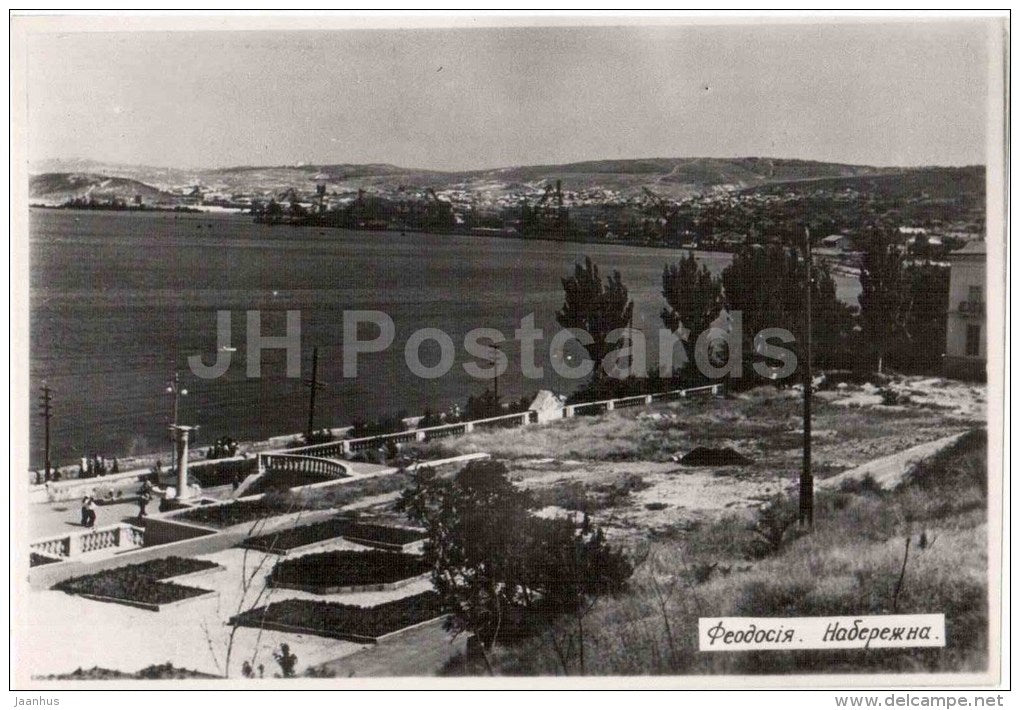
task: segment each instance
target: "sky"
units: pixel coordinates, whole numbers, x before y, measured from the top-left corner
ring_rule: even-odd
[[[280,32],[92,32],[31,34],[27,46],[29,160],[85,158],[106,162],[189,168],[308,163],[389,163],[405,167],[454,170],[639,157],[778,157],[873,165],[958,165],[984,163],[987,99],[988,25],[971,20],[887,24],[829,21],[810,24],[743,24],[723,26],[558,27]]]

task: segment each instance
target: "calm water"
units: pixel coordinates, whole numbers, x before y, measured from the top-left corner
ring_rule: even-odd
[[[504,239],[261,226],[242,216],[107,213],[33,210],[31,217],[31,376],[34,395],[45,378],[53,391],[53,460],[68,463],[84,451],[110,455],[168,449],[167,428],[172,403],[164,388],[176,368],[190,393],[181,399],[180,422],[200,425],[199,444],[225,434],[245,440],[304,430],[307,419],[307,390],[295,379],[286,378],[283,351],[263,352],[261,379],[245,378],[245,310],[261,309],[264,334],[283,335],[285,310],[300,310],[304,376],[309,376],[311,346],[319,346],[319,378],[330,384],[317,395],[316,426],[335,426],[383,412],[441,410],[488,386],[465,375],[460,364],[474,359],[462,349],[463,335],[474,327],[494,327],[510,337],[522,317],[530,313],[551,338],[562,297],[560,281],[586,253],[606,271],[619,268],[636,304],[635,326],[653,332],[659,325],[661,270],[676,252],[609,245],[579,245]],[[387,352],[361,356],[357,379],[341,378],[341,320],[344,309],[373,309],[388,312],[396,324],[396,342]],[[419,380],[405,367],[402,348],[409,335],[420,327],[437,327],[449,333],[457,345],[457,363],[446,376],[433,380]],[[234,355],[228,374],[215,381],[200,380],[187,372],[187,356],[202,353],[211,364],[216,353],[216,310],[232,311]],[[500,380],[501,393],[513,397],[545,387],[568,392],[576,384],[560,381],[548,366],[548,341],[537,346],[538,362],[545,365],[545,381],[525,383],[514,365]],[[32,462],[41,467],[43,430],[38,417],[32,416]],[[709,268],[717,273],[730,261],[728,255],[705,255]],[[845,278],[840,285],[847,299],[856,298],[856,285]],[[422,360],[432,365],[437,355],[423,345]],[[520,353],[504,346],[513,363]]]

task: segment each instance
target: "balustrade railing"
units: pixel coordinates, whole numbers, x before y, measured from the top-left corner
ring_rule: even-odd
[[[143,529],[127,524],[120,524],[113,526],[71,533],[30,543],[29,547],[31,551],[57,558],[68,559],[81,555],[106,550],[127,549],[145,546],[145,537]]]
[[[397,444],[412,442],[425,442],[472,432],[476,429],[510,428],[539,422],[538,412],[526,411],[483,419],[435,426],[324,443],[260,455],[264,458],[268,456],[301,456],[328,459],[342,459],[356,453],[378,449],[388,443]],[[566,405],[562,410],[562,418],[568,418],[578,415],[598,414],[620,408],[642,406],[658,401],[668,401],[697,395],[718,394],[723,385],[708,385],[699,387],[650,394],[634,395],[619,398]]]
[[[335,460],[304,455],[273,453],[260,454],[260,469],[268,473],[308,473],[321,475],[328,478],[345,478],[351,476],[347,466]]]

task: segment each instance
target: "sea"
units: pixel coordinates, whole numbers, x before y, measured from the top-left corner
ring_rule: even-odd
[[[246,441],[303,431],[308,419],[312,350],[319,349],[314,427],[336,427],[382,415],[444,411],[495,384],[468,376],[463,363],[487,364],[464,349],[464,335],[474,328],[495,328],[509,340],[529,313],[546,337],[537,343],[535,362],[544,369],[542,379],[525,379],[521,371],[519,342],[501,346],[511,365],[498,381],[501,397],[515,399],[545,389],[567,394],[580,384],[555,374],[551,366],[549,340],[556,331],[555,315],[564,300],[561,281],[588,255],[605,274],[618,269],[635,303],[634,326],[651,336],[660,326],[662,270],[683,254],[678,250],[505,238],[257,225],[247,215],[214,213],[117,212],[32,209],[30,216],[30,308],[31,464],[43,467],[43,427],[36,400],[44,382],[52,392],[51,448],[54,465],[69,464],[84,455],[123,456],[167,450],[175,400],[166,386],[179,373],[178,423],[199,426],[195,443],[205,445],[224,435]],[[343,313],[352,310],[383,311],[395,322],[394,346],[359,357],[357,378],[343,376]],[[247,374],[246,312],[260,311],[262,335],[284,335],[287,310],[300,312],[301,377],[288,377],[284,350],[263,350],[258,378]],[[406,365],[404,347],[413,332],[434,327],[447,333],[455,345],[455,364],[446,374],[428,380],[417,376]],[[191,373],[187,358],[198,355],[208,364],[229,354],[231,364],[221,377],[206,380]],[[217,341],[217,312],[230,312],[232,325],[229,350]],[[855,303],[861,287],[853,277],[836,276],[841,299]],[[729,254],[698,252],[698,258],[717,274],[732,260]],[[440,348],[428,340],[420,349],[425,366],[438,363]],[[378,330],[367,326],[359,337],[372,339]]]

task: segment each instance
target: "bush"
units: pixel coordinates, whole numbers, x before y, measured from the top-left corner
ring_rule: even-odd
[[[774,497],[764,506],[759,510],[757,518],[752,527],[755,537],[748,550],[749,556],[755,559],[761,559],[768,556],[778,554],[782,551],[786,542],[791,535],[793,527],[798,521],[798,508],[796,502],[784,496],[779,495]]]

